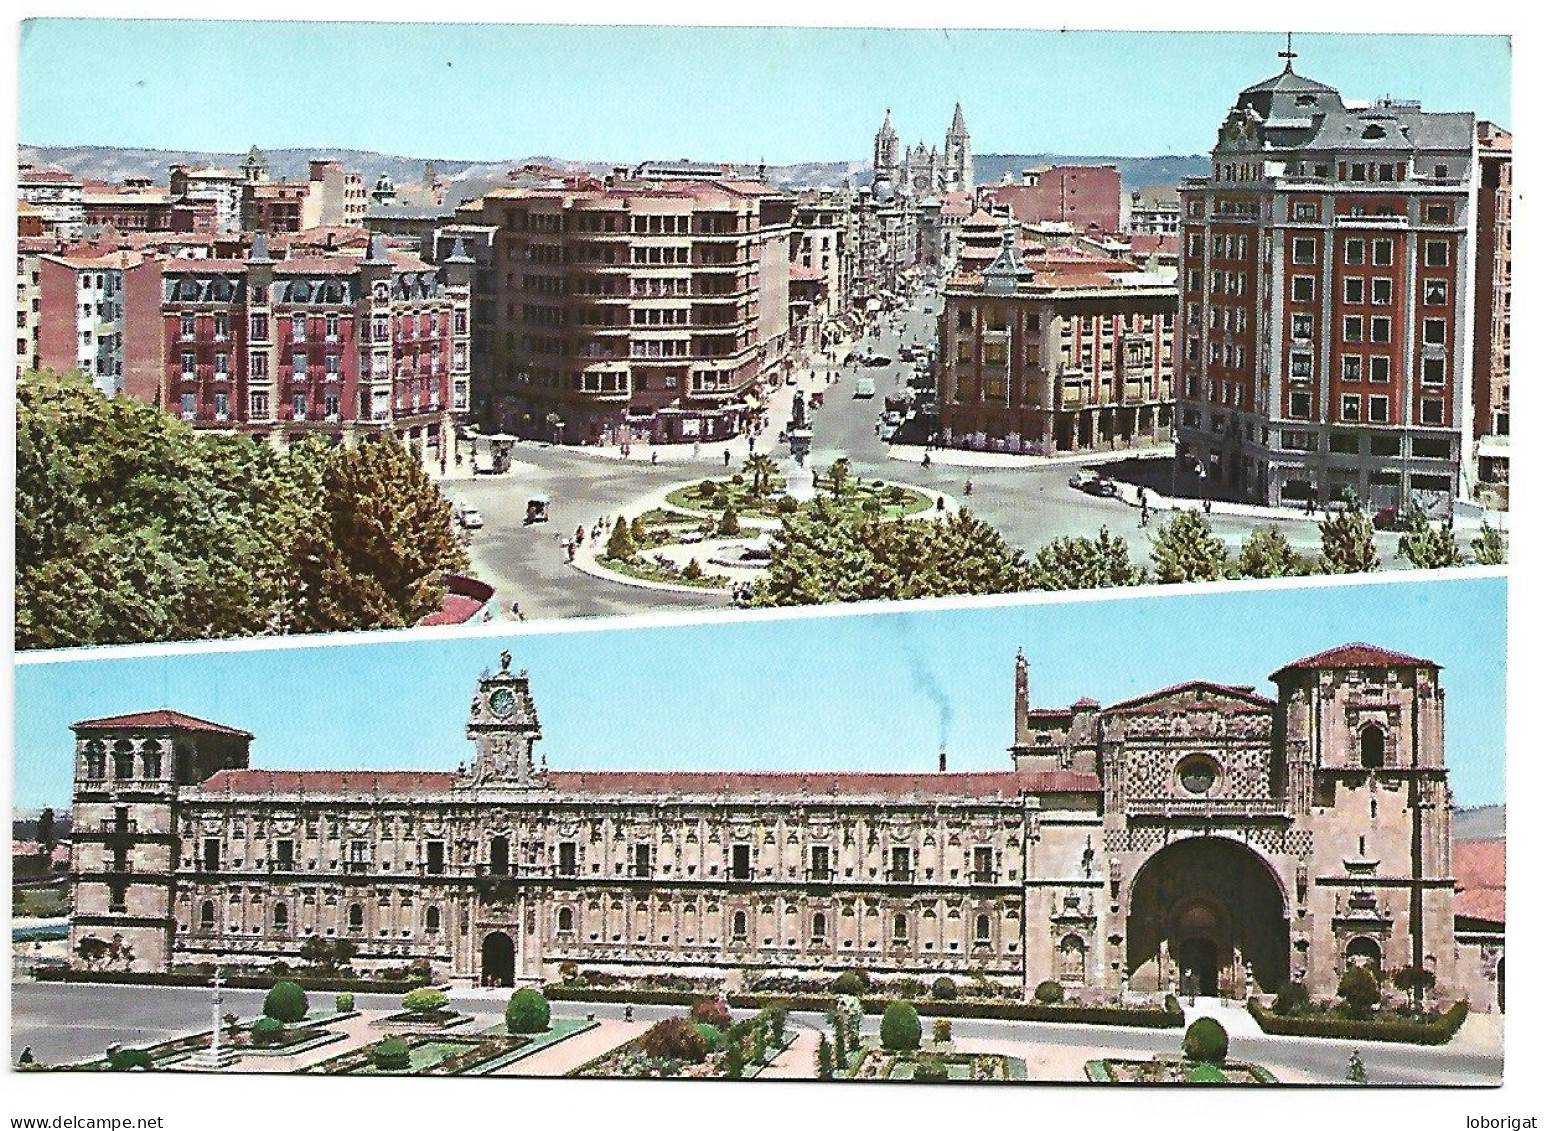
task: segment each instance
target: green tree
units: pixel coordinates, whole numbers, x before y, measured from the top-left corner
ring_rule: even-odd
[[[741,527],[736,510],[732,507],[727,507],[718,522],[716,528],[716,533],[721,536],[734,536],[741,533]]]
[[[371,1062],[376,1069],[386,1071],[402,1071],[408,1069],[411,1063],[411,1053],[406,1040],[398,1036],[389,1036],[372,1046],[370,1054]]]
[[[1171,583],[1219,580],[1225,576],[1228,554],[1224,543],[1214,535],[1208,522],[1198,511],[1184,510],[1176,513],[1171,520],[1160,527],[1153,539],[1151,551],[1155,580],[1161,583]]]
[[[752,453],[744,463],[743,470],[751,476],[751,493],[759,499],[770,493],[773,476],[777,468],[775,461],[766,453]]]
[[[1285,535],[1275,527],[1255,529],[1243,545],[1237,565],[1240,576],[1252,578],[1273,578],[1303,576],[1311,571],[1311,563],[1293,549]]]
[[[530,988],[524,988],[513,993],[505,1008],[504,1014],[507,1031],[513,1034],[537,1033],[546,1031],[551,1021],[551,1006],[540,991]]]
[[[1359,1018],[1368,1017],[1381,1000],[1378,980],[1372,970],[1367,966],[1356,964],[1350,966],[1341,977],[1337,989],[1337,995],[1343,1001],[1345,1011],[1350,1017]]]
[[[1213,1017],[1200,1017],[1189,1025],[1184,1035],[1183,1048],[1184,1055],[1190,1060],[1222,1065],[1228,1057],[1228,1036],[1222,1025]]]
[[[322,469],[320,506],[314,520],[301,530],[293,557],[295,590],[288,609],[288,627],[294,631],[331,631],[407,627],[439,608],[445,594],[445,575],[467,567],[467,554],[452,528],[450,503],[401,444],[380,439],[335,452]]]
[[[606,544],[606,557],[621,561],[630,560],[637,551],[637,545],[629,524],[624,518],[620,517],[616,522]]]
[[[1506,536],[1497,528],[1492,526],[1485,521],[1482,525],[1478,534],[1471,542],[1474,562],[1479,565],[1501,565],[1508,563],[1508,549]]]
[[[56,816],[52,807],[45,807],[41,810],[37,823],[36,839],[45,857],[50,853],[57,842]]]
[[[1392,986],[1408,994],[1410,1006],[1415,1012],[1419,1009],[1425,994],[1434,987],[1436,980],[1435,974],[1424,967],[1412,964],[1401,967],[1392,974]]]
[[[1399,541],[1399,555],[1419,569],[1431,569],[1455,567],[1465,563],[1465,558],[1450,528],[1442,525],[1431,524],[1422,511],[1415,511]]]
[[[1137,585],[1144,581],[1144,571],[1131,562],[1127,543],[1103,526],[1095,539],[1076,537],[1057,538],[1039,550],[1031,563],[1031,579],[1033,587],[1043,590],[1074,590]]]
[[[264,1000],[263,1011],[264,1015],[284,1024],[291,1024],[299,1022],[304,1019],[308,1011],[308,1002],[304,989],[297,983],[290,981],[279,981],[267,993]]]
[[[1319,524],[1322,542],[1322,572],[1334,574],[1346,574],[1376,571],[1379,567],[1379,560],[1374,543],[1374,530],[1370,519],[1357,507],[1349,507],[1322,520]]]
[[[816,1058],[817,1078],[824,1080],[829,1080],[833,1078],[834,1063],[833,1058],[833,1047],[825,1031],[820,1035]]]
[[[895,1001],[888,1004],[883,1013],[880,1028],[881,1047],[893,1051],[911,1051],[918,1049],[922,1035],[922,1028],[917,1009],[909,1002]]]

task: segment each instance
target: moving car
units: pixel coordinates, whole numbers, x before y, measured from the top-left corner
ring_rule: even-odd
[[[898,357],[901,361],[910,362],[914,360],[916,355],[915,352],[911,347],[904,345],[898,349]]]
[[[876,354],[869,356],[865,359],[864,364],[869,367],[882,367],[892,364],[892,358],[885,355]]]
[[[1112,498],[1118,495],[1118,487],[1116,483],[1089,469],[1077,471],[1069,480],[1069,485],[1076,489],[1097,497]]]
[[[529,525],[535,523],[548,521],[549,499],[545,496],[533,496],[527,503],[526,510],[525,523]]]
[[[866,377],[857,379],[854,395],[857,398],[873,398],[876,392],[876,388],[874,379]]]
[[[479,529],[485,525],[481,513],[478,509],[469,507],[462,510],[459,517],[463,529]]]

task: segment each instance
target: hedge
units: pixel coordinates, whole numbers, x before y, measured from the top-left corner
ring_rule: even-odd
[[[1379,1041],[1428,1045],[1442,1045],[1450,1041],[1467,1017],[1470,1008],[1466,1002],[1457,1002],[1434,1021],[1391,1021],[1357,1020],[1326,1016],[1279,1016],[1252,1000],[1247,1007],[1265,1033],[1272,1035],[1303,1036],[1368,1041]]]
[[[1052,1006],[1021,1002],[962,999],[951,1001],[921,999],[913,1003],[920,1015],[993,1020],[1033,1021],[1162,1029],[1183,1027],[1184,1019],[1181,1008],[1168,998],[1167,1008],[1090,1005]],[[574,988],[551,983],[542,990],[548,1001],[564,1001],[690,1006],[703,995],[677,991]],[[731,1008],[760,1010],[776,1002],[791,1011],[825,1013],[833,1007],[836,998],[829,995],[760,995],[740,993],[727,995]],[[868,996],[860,999],[866,1014],[882,1014],[891,998]]]

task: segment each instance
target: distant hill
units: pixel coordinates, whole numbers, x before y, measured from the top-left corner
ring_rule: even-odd
[[[502,179],[509,168],[532,162],[601,174],[629,161],[578,161],[542,156],[513,157],[507,160],[484,161],[397,155],[354,149],[320,147],[265,150],[272,178],[304,179],[310,159],[338,160],[350,169],[360,171],[370,184],[384,172],[400,185],[421,182],[427,161],[433,163],[438,176],[450,181]],[[131,176],[145,176],[164,184],[170,164],[184,162],[236,169],[247,153],[198,152],[101,146],[20,146],[18,155],[23,162],[58,166],[85,178],[116,182]],[[1054,164],[1116,164],[1129,191],[1154,185],[1175,185],[1184,177],[1207,173],[1208,159],[1201,155],[1135,157],[1052,154],[988,154],[975,157],[975,174],[979,185],[997,183],[1008,173],[1018,179],[1023,168]],[[868,161],[857,160],[768,165],[764,173],[770,183],[789,188],[839,186],[850,180],[856,185],[868,185],[871,179]],[[756,169],[756,162],[741,164],[743,171]]]
[[[1506,808],[1503,804],[1471,808],[1457,809],[1453,816],[1452,830],[1453,840],[1490,840],[1505,838],[1505,818]]]

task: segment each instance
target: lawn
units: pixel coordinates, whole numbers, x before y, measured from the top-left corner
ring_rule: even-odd
[[[776,478],[773,492],[754,497],[748,484],[735,484],[731,479],[713,479],[672,491],[666,498],[667,505],[696,513],[720,515],[727,509],[734,509],[738,515],[782,519],[788,512],[778,510],[782,485]],[[866,503],[880,503],[879,509],[868,512],[874,517],[888,521],[921,513],[935,505],[935,498],[914,488],[871,481],[857,482],[850,480],[844,487],[841,499],[845,510],[857,514],[866,513]],[[815,484],[825,497],[831,498],[831,490],[819,476]],[[799,504],[797,513],[811,510],[812,502]]]

